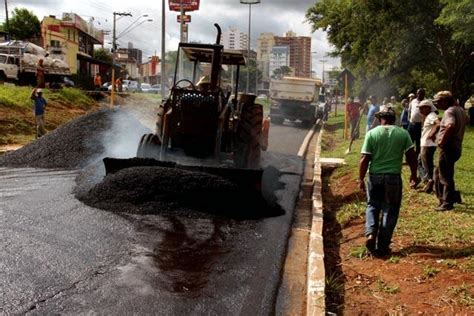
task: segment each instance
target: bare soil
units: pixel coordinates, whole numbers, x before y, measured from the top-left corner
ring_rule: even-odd
[[[326,302],[328,311],[341,315],[402,315],[474,315],[474,275],[471,269],[462,268],[473,264],[468,261],[473,249],[460,246],[454,252],[452,246],[448,249],[415,245],[411,236],[394,235],[392,247],[393,252],[391,256],[383,258],[376,258],[369,255],[358,258],[354,256],[354,249],[360,249],[365,244],[364,229],[364,218],[359,218],[351,221],[343,227],[337,221],[335,216],[342,204],[366,198],[360,193],[351,174],[339,178],[331,177],[332,170],[324,170],[323,198],[325,217],[324,223],[325,255],[327,282],[327,297]]]

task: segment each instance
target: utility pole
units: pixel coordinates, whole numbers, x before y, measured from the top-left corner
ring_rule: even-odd
[[[110,104],[112,108],[114,106],[115,88],[115,56],[117,47],[116,42],[116,16],[133,16],[129,13],[127,13],[113,12],[113,17],[112,48],[112,75],[111,82],[112,88],[111,93]]]
[[[5,0],[5,7],[6,23],[6,34],[7,32],[6,38],[7,42],[10,38],[10,36],[9,31],[10,33],[9,24],[8,5],[8,1],[6,0]]]
[[[165,96],[165,79],[167,82],[167,79],[165,71],[165,15],[166,17],[165,10],[166,7],[165,2],[166,0],[162,0],[162,31],[161,52],[161,93],[163,100]]]
[[[249,6],[249,15],[248,34],[248,44],[247,51],[248,49],[248,54],[247,59],[248,57],[247,68],[247,76],[246,91],[247,95],[249,93],[250,75],[250,58],[251,60],[250,54],[251,34],[251,5],[260,3],[260,0],[240,0],[241,5],[242,4],[248,4]]]
[[[183,0],[181,0],[180,3],[180,42],[183,43],[184,41],[184,15],[185,13],[183,4]],[[183,67],[184,67],[182,50],[179,50],[178,54],[179,62],[179,80],[184,79],[184,71]]]
[[[324,87],[325,80],[325,76],[324,72],[326,71],[324,71],[325,67],[324,69],[325,63],[328,61],[326,60],[320,60],[320,61],[322,64],[322,83]]]

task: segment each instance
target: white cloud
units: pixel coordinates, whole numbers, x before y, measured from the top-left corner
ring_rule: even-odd
[[[86,19],[93,17],[97,28],[112,31],[113,12],[130,12],[134,17],[125,17],[117,20],[117,33],[121,32],[141,15],[146,14],[154,21],[150,23],[143,23],[128,34],[119,39],[119,45],[126,46],[128,42],[133,42],[134,47],[142,49],[145,55],[150,55],[156,52],[160,55],[161,49],[161,1],[139,0],[30,0],[16,0],[9,3],[10,12],[16,7],[24,7],[34,12],[41,20],[43,16],[52,15],[61,16],[63,12],[74,12]],[[323,67],[319,61],[323,56],[327,61],[326,67],[340,65],[338,60],[324,57],[331,49],[324,32],[320,31],[311,34],[311,26],[305,22],[305,14],[308,7],[316,2],[312,0],[262,0],[260,4],[252,6],[252,46],[261,32],[272,32],[278,36],[291,29],[299,35],[312,37],[313,64],[313,68],[319,76]],[[195,12],[188,12],[192,17],[192,21],[189,26],[189,40],[198,41],[206,43],[214,42],[216,34],[213,24],[218,23],[224,31],[231,26],[236,27],[245,32],[248,28],[248,5],[241,5],[238,0],[201,0],[200,10]],[[166,0],[166,40],[167,50],[176,49],[179,41],[179,25],[176,21],[177,12],[169,12],[168,7],[168,0]],[[111,34],[106,38],[106,42],[111,42]],[[0,20],[4,20],[4,14],[0,16]]]

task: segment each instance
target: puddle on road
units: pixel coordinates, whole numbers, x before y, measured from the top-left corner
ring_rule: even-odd
[[[214,290],[208,288],[209,280],[215,281],[215,277],[225,272],[226,262],[230,261],[229,254],[237,248],[235,235],[242,224],[238,222],[221,219],[207,219],[185,218],[150,216],[144,222],[136,223],[143,245],[134,249],[132,263],[120,268],[122,275],[122,284],[133,288],[135,292],[141,295],[152,295],[155,291],[169,293],[190,298],[199,297],[208,290]],[[246,222],[245,229],[250,229],[255,222]]]

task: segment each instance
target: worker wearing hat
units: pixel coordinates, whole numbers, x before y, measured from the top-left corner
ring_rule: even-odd
[[[359,177],[358,181],[360,189],[367,193],[367,203],[365,228],[366,246],[371,253],[383,256],[390,253],[390,245],[394,229],[397,223],[402,196],[402,182],[401,175],[403,156],[405,155],[411,171],[410,181],[413,183],[417,179],[416,170],[417,162],[413,144],[407,131],[394,124],[396,120],[396,114],[392,107],[385,107],[374,115],[380,120],[380,125],[372,129],[366,134],[361,153],[362,154],[359,166]],[[367,172],[369,172],[367,183],[367,191],[364,179]]]
[[[461,203],[460,193],[455,190],[454,173],[454,167],[457,160],[461,157],[462,145],[467,117],[464,110],[458,105],[450,91],[440,91],[434,97],[433,102],[438,109],[445,110],[440,126],[439,132],[437,138],[437,144],[439,148],[439,154],[438,167],[435,173],[435,188],[440,204],[435,210],[440,211],[447,211],[453,209],[455,203]]]
[[[42,136],[46,134],[44,119],[45,108],[47,104],[46,100],[43,97],[43,90],[40,88],[36,88],[32,90],[31,96],[30,96],[33,101],[33,109],[35,117],[36,127],[36,136],[37,138]]]
[[[433,192],[434,180],[434,165],[433,160],[435,151],[437,146],[435,141],[438,129],[439,129],[440,123],[438,116],[436,113],[436,109],[431,101],[425,99],[417,105],[420,112],[424,119],[423,122],[422,133],[420,143],[421,150],[420,155],[422,166],[425,172],[425,177],[423,180],[427,183],[423,189],[424,192],[429,193]]]

